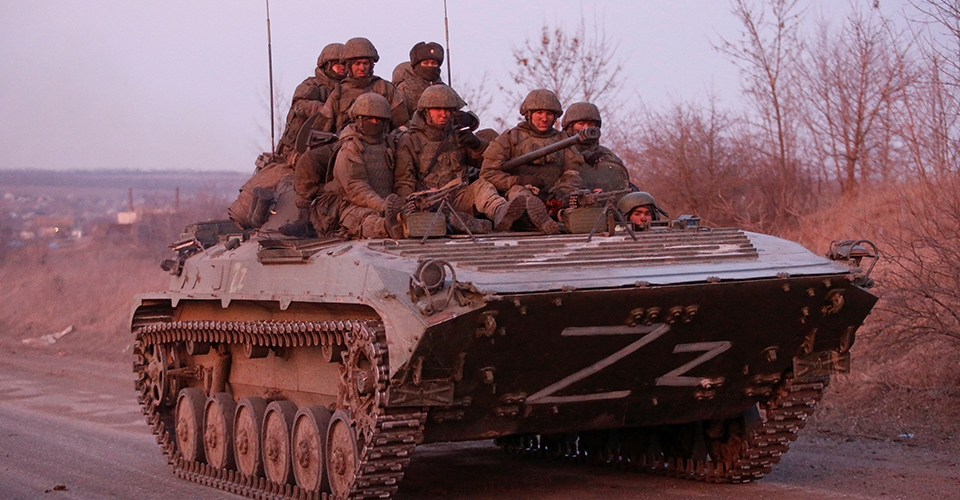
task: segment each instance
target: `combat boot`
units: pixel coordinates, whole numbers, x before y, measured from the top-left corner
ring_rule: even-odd
[[[384,211],[384,228],[390,238],[399,239],[404,237],[403,225],[399,217],[402,209],[402,203],[399,197],[395,194],[391,194],[385,198],[386,203],[386,207]]]
[[[458,231],[463,233],[480,234],[486,234],[491,232],[493,228],[492,222],[485,219],[479,219],[462,212],[449,210],[445,210],[449,222],[452,227]]]
[[[539,198],[532,196],[526,196],[526,211],[531,221],[539,230],[545,234],[553,234],[559,231],[559,224],[551,218],[548,210],[543,202]]]
[[[271,189],[263,187],[256,187],[251,192],[254,198],[250,208],[249,219],[254,228],[259,228],[266,222],[270,215],[270,211],[275,199],[275,192]]]
[[[509,231],[515,221],[521,217],[527,209],[526,204],[526,200],[522,197],[517,197],[496,207],[494,217],[494,230],[500,232]]]

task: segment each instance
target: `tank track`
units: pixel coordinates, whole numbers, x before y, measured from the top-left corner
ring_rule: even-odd
[[[713,483],[743,483],[755,481],[767,474],[796,439],[820,400],[829,382],[829,376],[820,379],[798,382],[787,378],[770,400],[760,405],[762,412],[755,428],[748,432],[744,432],[735,459],[726,461],[710,460],[697,460],[655,454],[625,445],[580,450],[577,446],[550,446],[546,440],[530,435],[509,436],[497,440],[497,444],[508,452],[584,461],[597,465],[618,467],[652,474]],[[569,444],[571,436],[565,436]]]
[[[252,477],[235,470],[218,469],[203,463],[185,460],[178,455],[171,406],[163,407],[151,396],[148,382],[146,350],[149,346],[182,342],[224,343],[249,344],[268,347],[286,347],[348,345],[356,339],[375,339],[374,349],[382,355],[377,358],[380,373],[387,374],[386,346],[382,324],[373,321],[274,322],[183,321],[145,324],[136,327],[133,370],[137,377],[135,383],[142,412],[167,460],[178,477],[247,497],[268,500],[335,500],[332,494],[304,490],[291,484],[280,485],[261,477]],[[375,414],[372,438],[360,452],[360,464],[355,484],[347,499],[391,498],[396,491],[403,472],[416,445],[421,442],[427,414],[422,408],[384,408],[386,381],[383,377],[377,385],[381,403]]]

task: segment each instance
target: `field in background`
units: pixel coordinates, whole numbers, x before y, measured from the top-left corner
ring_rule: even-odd
[[[232,187],[223,190],[183,187],[191,184],[181,182],[181,211],[157,231],[146,231],[147,237],[85,236],[78,240],[64,240],[53,247],[44,241],[24,242],[24,246],[6,247],[0,256],[0,348],[10,352],[59,352],[67,356],[130,357],[129,313],[134,293],[166,288],[170,276],[159,268],[159,260],[173,255],[165,247],[187,222],[222,217],[243,176]],[[889,314],[882,301],[860,332],[853,350],[854,373],[835,377],[821,410],[814,416],[815,428],[824,433],[891,441],[904,441],[938,445],[957,438],[960,427],[960,359],[954,341],[933,337],[904,341],[884,329]],[[902,190],[891,189],[844,200],[830,208],[801,219],[800,224],[782,235],[822,255],[834,238],[864,238],[874,240],[885,253],[890,249],[884,243],[895,226]],[[71,193],[77,196],[119,197],[122,205],[128,193],[121,182],[99,188],[0,184],[0,193],[34,191],[53,200]],[[27,345],[22,341],[60,332],[71,327],[72,331],[51,345]],[[890,260],[882,260],[874,271],[880,295],[886,293],[884,275],[889,272]],[[154,201],[171,186],[153,179],[145,185],[156,187]]]

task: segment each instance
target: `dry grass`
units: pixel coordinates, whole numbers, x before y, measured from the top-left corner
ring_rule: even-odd
[[[0,270],[0,281],[5,285],[0,291],[0,343],[11,349],[47,349],[105,356],[120,355],[127,351],[131,340],[128,323],[133,294],[137,292],[162,289],[167,286],[169,276],[160,269],[156,258],[139,254],[135,249],[118,247],[113,244],[91,240],[85,240],[75,246],[53,249],[43,246],[27,247],[4,256]],[[51,347],[24,346],[22,340],[62,331],[71,325],[76,329]]]

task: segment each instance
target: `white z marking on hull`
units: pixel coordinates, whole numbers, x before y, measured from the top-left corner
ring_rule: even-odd
[[[576,396],[552,396],[557,392],[604,369],[667,333],[671,329],[667,323],[653,326],[639,326],[635,327],[621,326],[599,327],[573,327],[565,329],[560,335],[565,336],[585,336],[635,334],[645,334],[644,336],[608,357],[573,374],[537,392],[526,399],[527,404],[543,404],[577,402],[624,398],[630,395],[631,391],[627,390]]]
[[[674,353],[707,351],[704,354],[656,379],[656,385],[661,386],[701,386],[706,379],[701,377],[682,376],[699,365],[714,358],[729,349],[732,344],[728,341],[719,341],[717,342],[707,342],[684,344],[679,344],[674,347]]]

